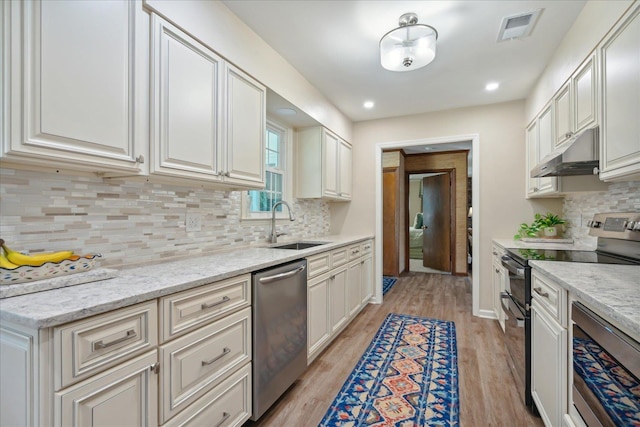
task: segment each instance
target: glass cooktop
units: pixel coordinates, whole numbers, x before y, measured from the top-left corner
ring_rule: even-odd
[[[567,250],[531,249],[522,249],[512,248],[507,250],[508,254],[524,265],[529,260],[559,261],[568,262],[591,263],[612,264],[635,265],[640,265],[640,261],[626,258],[622,258],[604,253],[595,251]]]

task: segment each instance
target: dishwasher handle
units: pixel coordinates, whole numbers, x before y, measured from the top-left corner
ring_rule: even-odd
[[[259,279],[259,283],[266,284],[292,277],[306,269],[306,265],[302,265],[302,266],[290,271],[270,276],[263,277]]]

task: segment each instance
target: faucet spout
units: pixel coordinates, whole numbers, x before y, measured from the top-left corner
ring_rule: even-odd
[[[284,233],[277,233],[276,228],[275,222],[276,208],[280,205],[286,206],[289,214],[289,220],[293,222],[296,218],[289,204],[285,201],[278,201],[273,205],[272,210],[271,225],[271,229],[270,236],[268,241],[271,243],[277,243],[277,236]]]

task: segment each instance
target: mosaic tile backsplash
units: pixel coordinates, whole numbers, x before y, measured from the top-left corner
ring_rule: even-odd
[[[99,266],[124,266],[215,252],[229,248],[266,243],[270,227],[268,220],[258,222],[241,220],[241,199],[243,192],[188,188],[180,186],[129,180],[113,180],[87,176],[65,176],[52,173],[0,168],[0,236],[14,249],[33,252],[65,250],[69,249],[79,253],[103,253],[103,259]],[[277,221],[278,231],[283,231],[297,238],[312,238],[329,234],[330,216],[328,203],[320,200],[293,199],[292,207],[297,217],[297,221]],[[185,221],[186,213],[201,214],[202,228],[200,232],[186,232]]]
[[[565,233],[567,237],[573,238],[575,243],[582,243],[594,247],[596,246],[596,238],[588,235],[588,230],[586,226],[587,221],[592,220],[594,213],[617,212],[640,212],[640,181],[630,181],[610,184],[607,191],[599,192],[573,193],[565,197],[563,205],[563,213],[568,222]]]

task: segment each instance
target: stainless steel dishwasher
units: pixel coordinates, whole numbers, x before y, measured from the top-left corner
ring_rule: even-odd
[[[307,367],[307,287],[306,260],[300,260],[257,272],[253,274],[253,327],[252,331],[253,341],[253,411],[252,420],[257,420],[293,383]]]

